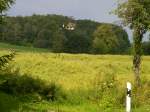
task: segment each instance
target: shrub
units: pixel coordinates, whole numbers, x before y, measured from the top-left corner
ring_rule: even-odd
[[[37,78],[36,79],[28,76],[29,75],[19,75],[19,73],[15,71],[16,72],[10,73],[10,70],[9,73],[7,72],[4,73],[6,74],[0,75],[4,77],[3,79],[4,79],[2,83],[0,85],[0,90],[9,94],[16,95],[22,95],[33,94],[37,94],[43,99],[51,101],[61,101],[66,98],[65,95],[65,94],[61,87],[57,85],[54,83],[46,84],[44,81]]]
[[[15,56],[15,52],[13,50],[10,54],[1,56],[0,59],[0,69],[1,69],[7,65],[10,61],[12,61]]]
[[[19,69],[13,70],[13,65],[9,65],[9,62],[14,58],[15,54],[15,52],[12,52],[11,54],[0,57],[0,90],[9,94],[16,95],[22,95],[26,96],[28,94],[33,94],[41,98],[52,101],[61,101],[66,98],[65,94],[61,87],[57,85],[54,83],[46,84],[44,81],[37,78],[28,77],[30,76],[28,75],[21,75],[19,71]],[[10,66],[5,66],[8,65]]]
[[[94,88],[95,93],[96,93],[94,97],[99,101],[97,102],[100,107],[101,109],[102,107],[105,111],[109,111],[109,109],[111,109],[115,107],[120,107],[118,106],[122,107],[124,105],[125,101],[125,91],[123,91],[123,89],[118,85],[120,85],[116,78],[114,70],[111,65],[110,67],[108,68],[113,70],[112,71],[103,73],[102,71],[101,73],[97,75],[96,79],[96,83]]]
[[[13,75],[0,85],[0,89],[10,94],[23,94],[32,93],[40,90],[41,88],[40,86],[44,84],[39,80],[38,79],[34,80],[34,79],[25,75],[20,77],[17,75]]]
[[[66,100],[66,95],[63,89],[59,86],[54,83],[52,83],[42,88],[40,94],[42,94],[44,97],[45,98],[48,100],[53,101],[60,101],[60,102],[64,100],[65,98]]]

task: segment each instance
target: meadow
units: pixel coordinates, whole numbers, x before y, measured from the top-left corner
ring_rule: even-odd
[[[43,100],[38,101],[36,95],[25,95],[21,96],[13,95],[8,94],[2,91],[0,93],[0,105],[1,110],[8,112],[124,112],[125,110],[126,81],[130,81],[134,85],[134,77],[132,67],[132,61],[133,57],[125,55],[100,55],[78,54],[52,53],[48,52],[48,50],[15,46],[7,44],[0,43],[0,57],[4,54],[8,54],[9,52],[8,48],[15,49],[17,52],[15,57],[11,64],[13,67],[12,71],[18,70],[20,76],[26,75],[35,79],[41,79],[45,84],[49,84],[54,83],[59,86],[62,90],[62,92],[66,95],[65,99],[59,99],[55,101],[51,101]],[[139,93],[138,97],[136,97],[137,93],[133,92],[133,108],[132,112],[150,112],[150,86],[149,88],[150,80],[150,57],[145,55],[142,59],[142,66],[141,70],[142,76],[142,83],[144,86],[142,91],[134,90]],[[58,95],[62,95],[59,92]]]

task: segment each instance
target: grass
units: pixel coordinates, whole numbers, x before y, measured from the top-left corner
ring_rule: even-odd
[[[15,51],[24,52],[49,52],[49,50],[40,48],[29,47],[21,46],[12,45],[7,43],[1,43],[0,41],[0,50],[6,50],[11,49],[15,49]]]
[[[24,102],[20,101],[20,98],[6,94],[7,93],[0,92],[0,104],[3,104],[3,110],[10,108],[9,112],[29,112],[27,111],[34,112],[53,112],[52,109],[56,112],[124,112],[124,107],[119,107],[119,109],[108,108],[105,110],[101,110],[100,106],[94,101],[89,101],[84,99],[84,95],[86,97],[90,94],[95,94],[88,91],[94,87],[98,80],[101,80],[101,78],[105,78],[106,75],[113,74],[115,75],[119,83],[119,88],[125,88],[127,80],[133,82],[134,78],[132,68],[132,56],[110,55],[98,55],[76,54],[77,55],[71,54],[58,54],[47,52],[47,50],[32,48],[23,47],[6,44],[0,43],[0,50],[1,48],[0,55],[8,53],[8,48],[12,48],[18,51],[15,60],[13,61],[16,69],[20,69],[20,75],[26,74],[32,77],[36,78],[37,77],[43,80],[48,84],[54,82],[62,87],[66,92],[67,90],[70,96],[69,98],[70,102],[59,103],[57,102],[48,102],[44,101],[38,102],[28,101]],[[150,56],[144,56],[142,60],[143,60],[142,65],[142,79],[146,79],[150,81]],[[150,112],[150,105],[143,105],[138,108],[133,110],[133,112]]]

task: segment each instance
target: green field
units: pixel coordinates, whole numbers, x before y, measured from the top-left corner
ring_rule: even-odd
[[[64,112],[124,112],[125,106],[123,105],[119,105],[111,106],[111,102],[113,98],[111,100],[111,92],[106,94],[107,97],[104,96],[103,100],[95,100],[95,96],[100,93],[96,90],[101,81],[111,80],[112,75],[114,76],[117,84],[117,88],[121,90],[115,93],[116,96],[122,93],[126,94],[125,89],[127,80],[133,83],[134,77],[132,69],[132,56],[110,55],[99,55],[77,54],[61,54],[49,53],[48,50],[39,49],[23,47],[0,43],[0,55],[9,53],[8,48],[14,48],[17,52],[16,56],[12,64],[14,64],[14,69],[19,69],[19,74],[22,75],[26,74],[30,77],[42,79],[46,84],[53,83],[60,86],[65,92],[68,96],[68,100],[60,102],[51,102],[43,100],[39,102],[35,102],[29,98],[27,101],[24,101],[22,97],[18,96],[14,96],[7,94],[3,92],[0,92],[0,106],[4,112]],[[144,56],[142,60],[142,81],[143,85],[146,81],[150,81],[150,56]],[[145,95],[149,95],[149,96],[145,96],[143,100],[138,107],[134,106],[133,112],[150,112],[150,94],[146,91]],[[113,90],[107,90],[113,92]],[[149,89],[149,87],[144,87]]]
[[[0,50],[4,50],[13,49],[16,51],[21,52],[49,52],[50,50],[39,48],[28,47],[22,46],[18,46],[5,43],[1,43],[0,41]]]

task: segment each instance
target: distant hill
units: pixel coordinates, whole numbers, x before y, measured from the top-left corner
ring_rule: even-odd
[[[130,45],[130,44],[127,33],[121,26],[118,26],[113,24],[103,23],[99,23],[94,21],[88,20],[75,20],[72,18],[66,16],[58,15],[32,15],[34,16],[30,16],[20,17],[22,16],[14,17],[7,17],[4,25],[0,27],[0,31],[2,32],[2,36],[0,37],[0,41],[3,42],[19,45],[36,47],[39,48],[44,48],[49,49],[54,52],[78,53],[82,53],[111,54],[125,54],[128,49]],[[74,29],[73,27],[73,31],[65,28],[69,26],[68,25],[73,23]],[[95,44],[98,44],[96,48],[95,47],[94,48],[96,39],[100,40]],[[106,27],[104,28],[103,28],[99,31],[97,31],[100,26]],[[98,37],[95,35],[95,32],[99,32]],[[112,49],[116,48],[115,51]],[[105,45],[100,45],[103,43]],[[106,50],[105,52],[100,52],[103,51]],[[99,46],[104,46],[102,47]]]

